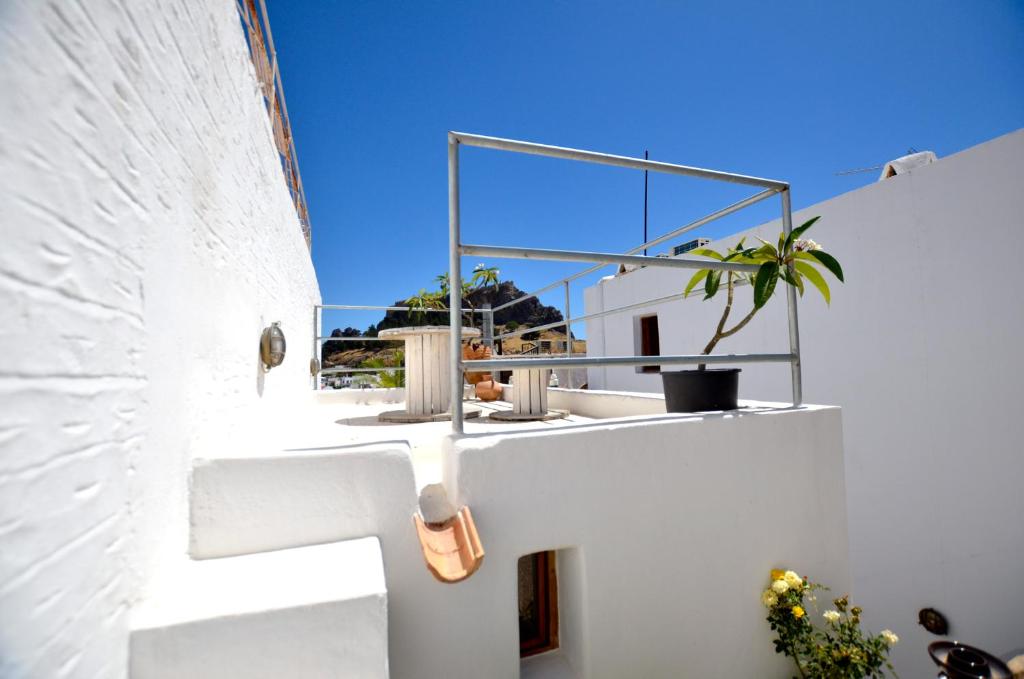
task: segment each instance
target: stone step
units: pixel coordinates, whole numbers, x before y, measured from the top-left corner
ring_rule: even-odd
[[[383,678],[388,676],[387,596],[380,543],[374,536],[347,541],[240,556],[202,560],[187,560],[167,574],[137,610],[132,623],[130,671],[131,679],[257,679],[347,677]]]

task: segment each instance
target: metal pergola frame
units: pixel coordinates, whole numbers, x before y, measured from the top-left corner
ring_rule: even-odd
[[[494,257],[596,263],[589,268],[490,310],[491,314],[562,285],[566,288],[565,321],[500,336],[506,337],[565,324],[568,358],[463,360],[461,350],[462,338],[461,299],[455,285],[451,287],[449,304],[451,353],[452,432],[457,435],[463,434],[463,403],[453,395],[461,394],[464,370],[490,369],[617,366],[648,365],[654,362],[667,365],[788,362],[791,367],[793,406],[802,404],[802,387],[796,290],[787,284],[787,306],[790,352],[785,354],[730,354],[658,356],[572,357],[571,322],[666,301],[678,297],[661,298],[572,319],[568,308],[569,282],[611,264],[626,264],[675,268],[754,272],[756,265],[690,259],[636,255],[636,253],[745,208],[777,194],[781,197],[782,226],[786,237],[792,232],[792,211],[789,183],[781,181],[643,159],[451,131],[448,136],[449,260],[449,281],[461,281],[461,256],[482,255]],[[760,192],[632,249],[625,254],[518,247],[503,247],[462,243],[460,205],[459,150],[461,145],[585,162],[727,182],[761,188]]]

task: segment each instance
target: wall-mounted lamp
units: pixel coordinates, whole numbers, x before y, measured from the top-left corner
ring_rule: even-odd
[[[286,343],[285,336],[280,327],[280,322],[275,322],[263,330],[260,343],[260,355],[265,369],[269,370],[280,365],[284,361],[286,350]]]
[[[948,621],[942,613],[933,608],[926,608],[919,611],[919,624],[923,626],[926,630],[935,635],[944,636],[948,634],[949,628]]]

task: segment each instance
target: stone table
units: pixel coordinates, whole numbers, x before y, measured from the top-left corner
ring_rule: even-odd
[[[419,422],[448,420],[451,416],[450,372],[451,368],[450,337],[451,329],[447,326],[421,326],[382,330],[377,336],[383,339],[402,339],[405,343],[405,410],[384,412],[379,415],[380,421],[397,422]],[[461,335],[465,338],[480,337],[479,329],[463,327]],[[478,409],[464,408],[464,417],[476,417],[481,413]]]

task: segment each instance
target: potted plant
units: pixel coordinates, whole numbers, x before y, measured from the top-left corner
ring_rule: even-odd
[[[788,237],[781,233],[776,244],[760,239],[761,247],[744,247],[745,238],[723,254],[709,248],[695,249],[692,254],[724,262],[734,262],[757,265],[756,273],[725,272],[726,304],[712,337],[702,351],[704,355],[710,354],[719,342],[741,331],[775,294],[780,280],[785,284],[794,286],[802,297],[808,283],[818,290],[828,304],[830,300],[829,286],[818,267],[822,267],[842,282],[844,278],[840,263],[813,241],[801,237],[820,217],[814,217],[791,231]],[[703,363],[695,370],[661,371],[668,412],[691,412],[735,409],[737,404],[739,368],[709,369]],[[722,288],[722,270],[701,269],[693,275],[684,290],[685,298],[703,281],[705,301],[714,298]],[[731,327],[727,326],[734,304],[736,286],[749,283],[753,292],[752,309]]]
[[[472,302],[472,295],[490,285],[496,293],[500,284],[499,271],[496,267],[488,267],[482,263],[474,267],[470,280],[462,280],[460,286],[461,300],[470,310],[464,317],[468,326],[473,327],[475,308]],[[440,286],[438,291],[429,292],[424,289],[420,289],[419,293],[407,299],[406,303],[411,309],[410,318],[418,324],[423,323],[424,309],[447,309],[450,292],[450,282],[448,273],[443,273],[435,277],[435,281]]]
[[[793,571],[772,570],[770,577],[770,586],[761,594],[761,601],[768,610],[767,620],[776,637],[774,643],[776,652],[793,659],[801,679],[857,679],[886,677],[888,672],[895,677],[896,673],[888,657],[890,650],[899,640],[898,636],[888,629],[876,635],[866,633],[860,628],[862,611],[858,606],[851,606],[848,594],[831,601],[833,607],[823,611],[818,610],[816,591],[828,591],[826,587],[803,578]]]

